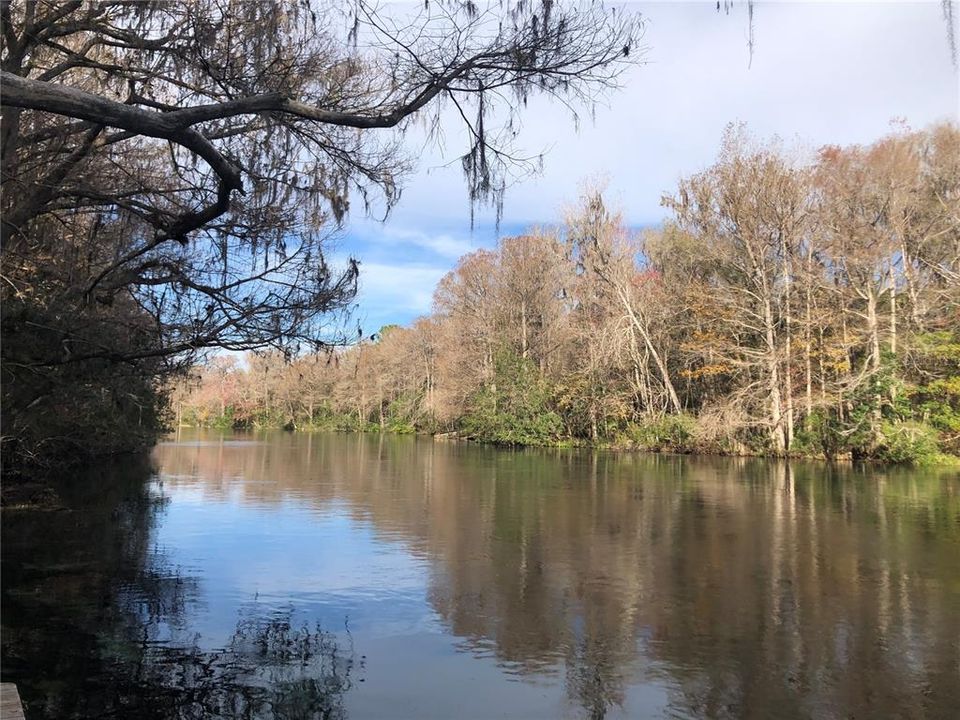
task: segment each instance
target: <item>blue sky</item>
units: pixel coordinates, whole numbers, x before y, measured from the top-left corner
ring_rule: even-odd
[[[780,136],[788,146],[809,149],[828,143],[867,143],[889,131],[900,120],[915,128],[960,117],[960,76],[951,58],[941,2],[756,3],[753,63],[747,48],[748,29],[745,3],[737,3],[728,15],[716,12],[716,2],[628,3],[625,8],[646,18],[644,63],[625,74],[622,91],[607,95],[592,117],[585,111],[578,130],[566,110],[544,99],[531,101],[523,115],[519,147],[533,154],[545,151],[543,172],[511,187],[506,198],[499,233],[508,237],[532,225],[556,223],[565,204],[574,201],[583,180],[602,179],[631,226],[657,225],[666,217],[659,200],[681,178],[712,163],[727,123],[744,121],[758,137]],[[433,287],[463,253],[496,244],[497,232],[492,211],[480,210],[472,230],[465,186],[456,159],[464,150],[456,118],[444,116],[445,146],[428,145],[415,132],[408,137],[410,155],[417,158],[415,170],[407,179],[400,202],[384,224],[354,212],[332,254],[338,259],[351,255],[361,260],[361,288],[355,317],[367,333],[389,323],[405,324],[430,311]]]
[[[349,224],[337,250],[338,256],[353,254],[360,259],[359,295],[352,321],[358,321],[366,336],[389,324],[407,324],[430,311],[433,291],[438,281],[455,266],[461,256],[481,248],[495,247],[498,237],[520,234],[534,221],[503,220],[498,229],[495,220],[486,219],[470,228],[469,210],[464,199],[466,220],[426,216],[419,220],[398,222],[391,219],[384,223],[364,221]]]

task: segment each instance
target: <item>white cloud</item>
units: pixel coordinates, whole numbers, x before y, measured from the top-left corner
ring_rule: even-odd
[[[443,265],[369,263],[361,262],[360,267],[360,291],[358,298],[361,307],[379,310],[388,310],[405,314],[421,315],[430,311],[430,306],[433,301],[433,291],[440,279],[451,269]]]
[[[643,224],[662,219],[661,194],[674,188],[679,177],[707,166],[715,156],[725,124],[744,120],[761,138],[773,135],[810,144],[869,142],[888,131],[892,119],[904,117],[913,128],[958,116],[958,73],[951,60],[940,2],[795,3],[757,3],[755,7],[755,44],[753,62],[748,62],[746,5],[735,5],[729,16],[716,11],[714,2],[628,3],[628,9],[641,11],[648,20],[645,42],[647,63],[630,71],[623,79],[624,90],[611,94],[592,120],[585,116],[577,133],[565,108],[542,98],[533,98],[522,114],[521,148],[534,154],[547,148],[543,174],[512,187],[504,205],[505,221],[548,221],[576,194],[579,181],[588,176],[605,175],[631,222]],[[419,158],[419,170],[409,181],[388,225],[425,228],[438,219],[470,232],[466,192],[457,162],[445,167],[463,148],[456,116],[445,117],[446,154],[412,136],[410,148]],[[479,219],[491,221],[493,212],[483,211]]]
[[[726,123],[744,120],[758,137],[778,135],[791,144],[796,141],[809,145],[867,143],[889,131],[891,119],[904,118],[914,128],[945,119],[960,120],[960,77],[952,61],[940,2],[797,3],[757,3],[755,7],[755,45],[753,61],[748,63],[746,5],[735,5],[729,16],[716,12],[715,2],[627,4],[648,18],[646,63],[623,77],[624,87],[576,131],[565,109],[544,99],[532,99],[522,115],[521,146],[534,153],[549,147],[543,174],[510,188],[504,207],[505,226],[556,220],[562,205],[575,198],[580,181],[590,176],[606,176],[612,197],[632,224],[657,223],[665,216],[659,197],[673,189],[680,177],[700,170],[713,162]],[[489,232],[472,233],[466,191],[457,163],[449,163],[464,147],[456,116],[444,117],[445,152],[411,134],[409,147],[420,163],[387,223],[378,226],[354,216],[350,230],[358,235],[350,248],[362,261],[361,312],[378,321],[406,322],[412,315],[428,312],[433,287],[461,254],[494,242]],[[489,209],[478,214],[477,221],[489,229],[494,215]]]
[[[406,245],[414,246],[441,257],[454,260],[476,249],[474,242],[468,237],[457,236],[447,233],[401,227],[387,223],[371,229],[365,237],[368,241],[381,245],[388,245],[393,249]]]

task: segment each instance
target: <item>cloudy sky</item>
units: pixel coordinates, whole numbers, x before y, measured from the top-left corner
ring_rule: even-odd
[[[631,69],[623,79],[624,89],[607,97],[592,119],[585,117],[577,131],[567,111],[546,101],[531,102],[524,114],[519,146],[534,154],[547,149],[542,173],[512,187],[505,200],[500,235],[514,234],[533,224],[555,222],[563,205],[575,199],[583,179],[605,178],[610,196],[633,226],[650,226],[664,220],[660,196],[674,188],[678,179],[712,163],[727,123],[743,120],[757,137],[779,136],[791,144],[813,147],[824,144],[867,143],[886,133],[897,120],[917,129],[939,120],[960,120],[960,76],[951,59],[941,0],[924,2],[756,3],[753,63],[747,48],[748,27],[745,3],[737,3],[728,15],[717,12],[715,2],[628,3],[626,8],[646,18],[644,64]],[[457,164],[443,166],[463,152],[455,142],[448,143],[446,154],[412,139],[411,153],[419,158],[416,171],[408,178],[400,203],[385,224],[354,214],[336,249],[336,256],[353,255],[361,260],[361,288],[356,316],[366,333],[388,323],[404,324],[429,311],[434,284],[467,252],[497,243],[493,212],[480,212],[472,232],[465,186]]]

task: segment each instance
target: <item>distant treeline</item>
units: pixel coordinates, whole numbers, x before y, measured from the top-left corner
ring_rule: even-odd
[[[960,128],[945,124],[922,132],[900,131],[866,147],[828,147],[807,154],[751,139],[741,127],[730,127],[715,165],[682,181],[663,201],[673,216],[660,230],[633,233],[605,203],[599,188],[588,189],[558,225],[502,240],[496,248],[466,254],[435,290],[433,313],[407,328],[392,326],[354,347],[286,361],[281,355],[249,356],[245,368],[223,356],[200,368],[172,393],[177,422],[189,425],[440,432],[501,444],[593,444],[676,451],[848,457],[893,462],[930,462],[960,453]]]

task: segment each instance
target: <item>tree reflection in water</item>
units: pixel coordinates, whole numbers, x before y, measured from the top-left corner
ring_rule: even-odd
[[[482,681],[492,714],[509,715],[515,709],[498,704],[505,679],[562,684],[572,715],[594,719],[663,713],[686,717],[950,717],[960,703],[960,483],[955,474],[875,469],[863,472],[811,464],[535,451],[519,452],[401,438],[278,435],[260,444],[207,442],[166,445],[156,453],[170,494],[182,491],[203,505],[243,506],[253,518],[270,508],[294,506],[317,518],[332,513],[371,530],[377,543],[396,545],[429,568],[421,590],[442,627],[444,642],[502,670]],[[71,514],[5,514],[3,575],[4,679],[22,680],[30,717],[341,717],[361,693],[348,693],[360,668],[352,649],[339,648],[330,634],[291,626],[291,616],[245,613],[231,639],[214,651],[169,639],[189,632],[191,611],[202,592],[197,579],[169,566],[151,539],[162,500],[148,493],[143,469],[136,480],[127,475],[70,483],[64,492]],[[638,706],[637,687],[662,689],[659,705]],[[431,708],[430,681],[409,689],[423,708]],[[463,683],[482,682],[467,671]],[[69,636],[69,653],[57,646]]]
[[[256,507],[290,502],[322,509],[337,506],[430,563],[428,600],[462,650],[497,659],[504,672],[531,680],[559,675],[580,716],[599,718],[636,713],[629,690],[648,682],[665,688],[670,713],[693,717],[868,717],[886,713],[910,717],[949,717],[960,702],[960,563],[960,480],[950,471],[836,467],[819,464],[550,451],[516,451],[388,437],[279,435],[260,445],[169,445],[159,455],[171,475],[203,480],[202,493],[211,499],[231,497]]]
[[[199,594],[200,581],[171,566],[161,551],[152,546],[152,532],[167,500],[151,490],[149,463],[130,462],[98,468],[96,476],[67,478],[56,485],[68,511],[5,511],[3,521],[3,678],[18,683],[28,718],[131,718],[192,720],[196,718],[299,719],[345,719],[344,700],[361,665],[351,647],[343,648],[333,634],[315,626],[292,626],[290,613],[261,614],[257,606],[247,607],[224,647],[209,649],[164,637],[189,628],[189,615]]]
[[[265,619],[256,618],[241,620],[225,648],[214,651],[174,647],[146,648],[124,690],[134,702],[148,703],[152,716],[188,720],[203,718],[340,720],[346,717],[343,702],[344,694],[351,688],[354,654],[342,651],[333,635],[318,628],[292,628],[288,618]]]

